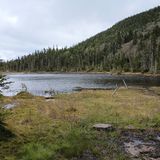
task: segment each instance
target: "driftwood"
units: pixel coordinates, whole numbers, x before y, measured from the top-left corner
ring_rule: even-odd
[[[116,84],[116,88],[113,93],[112,96],[114,96],[119,89],[121,87]],[[128,89],[128,85],[126,83],[124,79],[122,80],[125,87],[126,88]]]
[[[119,89],[120,88],[117,84],[117,86],[112,95],[113,97]]]
[[[128,87],[124,79],[123,78],[123,82],[126,88],[128,89]]]
[[[116,88],[114,87],[110,88],[83,88],[80,90],[114,90]]]
[[[80,87],[77,87],[73,88],[73,91],[77,91],[90,90],[113,90],[117,87],[104,88],[84,88]]]
[[[113,97],[120,88],[120,85],[119,87],[117,83],[115,87],[105,88],[88,88],[76,87],[72,90],[74,91],[78,91],[89,90],[96,90],[94,91],[99,90],[114,90],[112,95]],[[122,81],[126,89],[127,88],[128,90],[128,86],[124,79]]]

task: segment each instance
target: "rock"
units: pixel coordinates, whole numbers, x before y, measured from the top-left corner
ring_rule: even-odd
[[[113,126],[110,124],[96,124],[92,127],[97,130],[102,130],[109,131],[113,130]]]
[[[81,87],[77,87],[73,88],[73,91],[82,91],[84,89]]]
[[[7,104],[2,108],[7,109],[8,109],[8,110],[13,108],[17,105],[15,104]]]
[[[46,102],[55,102],[55,99],[46,99]]]
[[[128,142],[130,143],[124,143],[125,147],[125,151],[131,155],[133,157],[138,157],[140,153],[138,149],[136,148],[134,143],[132,142]]]
[[[130,125],[125,128],[131,130],[137,129],[133,126],[131,125]]]
[[[160,141],[160,136],[157,136],[157,140]]]
[[[140,149],[140,153],[144,154],[147,153],[153,153],[151,152],[155,150],[155,147],[152,146],[142,145]]]

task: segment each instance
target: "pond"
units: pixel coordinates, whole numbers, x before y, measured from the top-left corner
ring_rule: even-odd
[[[7,96],[11,96],[15,95],[19,92],[22,91],[22,87],[26,86],[27,90],[31,93],[35,95],[46,96],[47,92],[53,90],[59,92],[73,92],[76,87],[89,88],[101,88],[105,89],[108,88],[112,88],[116,86],[116,84],[120,85],[124,85],[122,82],[123,78],[127,84],[127,85],[132,86],[160,86],[160,77],[147,76],[139,75],[121,75],[101,74],[10,74],[12,75],[7,75],[8,81],[14,82],[9,85],[11,87],[3,89],[3,94]]]

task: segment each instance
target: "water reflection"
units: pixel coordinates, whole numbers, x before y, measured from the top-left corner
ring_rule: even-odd
[[[90,88],[107,88],[114,87],[117,83],[122,86],[122,80],[124,79],[128,85],[132,85],[151,86],[160,86],[160,77],[148,77],[136,75],[120,76],[105,74],[18,74],[14,75],[8,75],[8,81],[11,81],[15,83],[10,84],[10,88],[8,89],[4,89],[3,92],[4,95],[11,96],[16,94],[20,91],[22,90],[22,84],[25,84],[29,92],[35,95],[45,95],[46,91],[54,90],[60,92],[69,92],[73,91],[75,87]]]

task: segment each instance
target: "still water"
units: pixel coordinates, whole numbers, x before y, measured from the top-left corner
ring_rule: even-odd
[[[19,92],[22,91],[22,84],[25,84],[26,87],[29,92],[35,95],[47,96],[46,91],[54,90],[58,92],[71,92],[75,90],[73,89],[77,87],[88,88],[111,88],[115,87],[116,84],[123,85],[122,82],[123,78],[126,81],[127,85],[132,86],[160,86],[160,77],[146,77],[142,75],[129,75],[125,76],[105,74],[15,74],[7,76],[9,82],[14,82],[9,85],[11,87],[4,89],[3,90],[3,94],[7,96],[11,96],[15,95]]]

